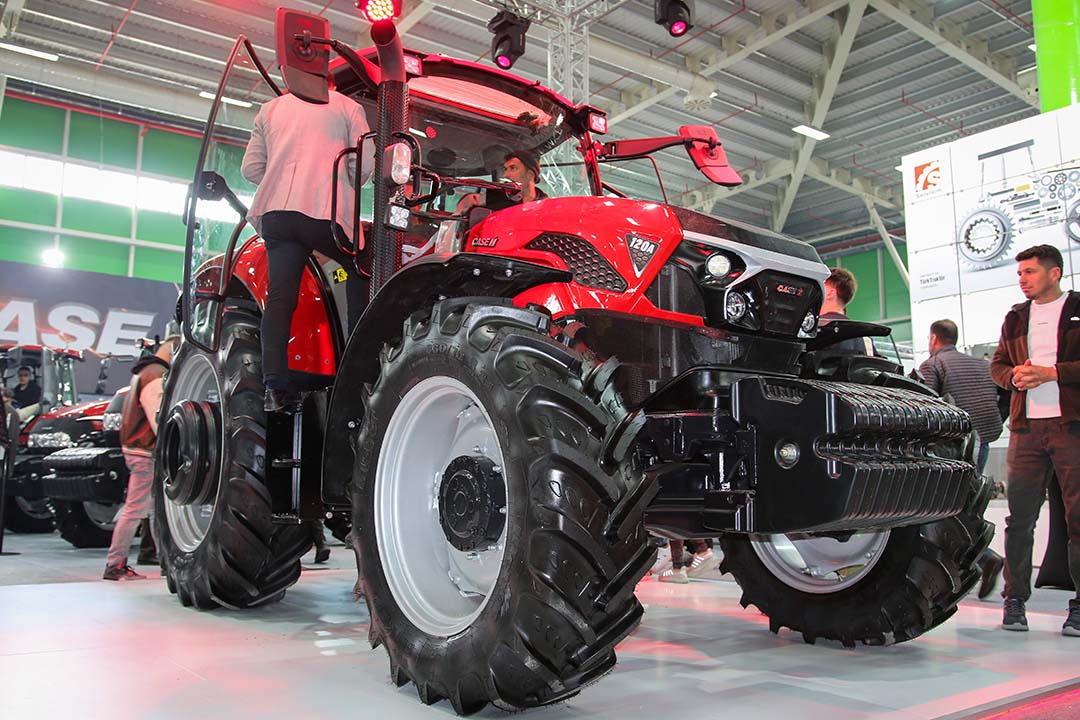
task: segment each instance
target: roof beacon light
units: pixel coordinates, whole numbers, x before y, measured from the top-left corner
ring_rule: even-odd
[[[374,23],[386,21],[390,21],[400,16],[402,8],[402,0],[357,0],[356,5],[362,14],[369,22]]]
[[[672,37],[679,37],[685,35],[693,26],[692,17],[693,13],[692,0],[654,0],[654,20],[656,24],[664,26]]]

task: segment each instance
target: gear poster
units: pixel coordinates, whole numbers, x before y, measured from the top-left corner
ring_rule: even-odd
[[[1080,266],[1080,133],[1080,106],[1073,106],[966,137],[902,158],[914,343],[916,351],[926,351],[929,323],[945,317],[956,321],[961,330],[960,344],[967,347],[997,341],[1003,317],[1011,306],[1024,300],[1017,285],[1015,254],[1033,245],[1050,244],[1062,251],[1064,265],[1063,289],[1073,289]]]

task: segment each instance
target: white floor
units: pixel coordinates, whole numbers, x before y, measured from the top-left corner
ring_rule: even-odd
[[[104,550],[74,550],[57,536],[6,535],[4,550],[21,553],[0,558],[0,718],[153,719],[437,718],[454,716],[448,703],[423,707],[411,686],[399,689],[390,684],[385,653],[367,646],[367,609],[350,598],[355,569],[345,548],[335,545],[329,566],[307,565],[301,581],[277,605],[248,612],[201,612],[181,607],[157,575],[142,582],[110,583],[99,580],[104,563]],[[648,607],[643,625],[619,647],[619,664],[612,674],[567,703],[526,713],[527,720],[555,718],[742,718],[755,720],[959,718],[1080,681],[1080,639],[1061,637],[1060,628],[1069,592],[1039,590],[1029,605],[1029,634],[999,631],[1000,604],[968,598],[951,621],[921,639],[895,647],[844,649],[838,644],[805,645],[795,633],[770,634],[764,617],[738,605],[739,588],[721,579],[682,586],[643,581],[638,595]],[[505,713],[489,708],[478,717],[504,717]]]

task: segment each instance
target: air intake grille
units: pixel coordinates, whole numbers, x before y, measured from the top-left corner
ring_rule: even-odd
[[[578,284],[623,293],[627,288],[627,283],[594,246],[578,236],[550,233],[545,233],[532,240],[525,249],[551,252],[562,258]]]

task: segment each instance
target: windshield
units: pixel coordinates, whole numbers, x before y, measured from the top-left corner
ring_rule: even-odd
[[[501,180],[503,164],[508,153],[526,149],[536,155],[541,165],[540,187],[548,196],[558,197],[593,194],[586,166],[578,148],[580,137],[575,131],[567,108],[546,93],[528,88],[522,90],[517,82],[467,64],[428,58],[423,76],[413,76],[408,80],[410,100],[409,114],[410,131],[420,146],[423,165],[444,177],[457,179],[472,178],[492,182]],[[448,188],[438,203],[441,208],[452,212],[458,199],[476,188]],[[352,90],[352,96],[365,107],[369,120],[377,117],[375,100],[365,87]],[[338,71],[339,83],[349,86],[351,70],[344,68]]]

